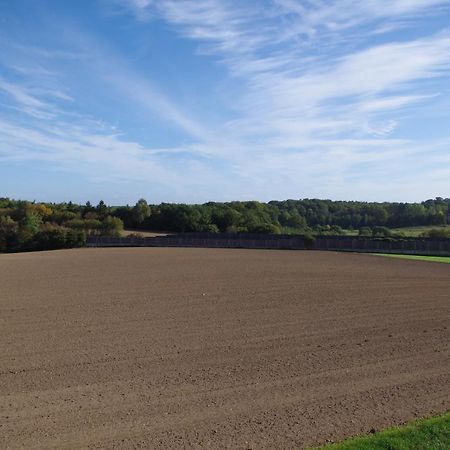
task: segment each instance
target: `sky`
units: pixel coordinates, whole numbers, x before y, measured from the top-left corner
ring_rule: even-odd
[[[42,201],[106,202],[110,204],[132,204],[142,197],[151,203],[168,202],[200,203],[209,201],[258,200],[262,201],[305,198],[375,201],[419,201],[439,196],[450,197],[450,0],[0,0],[0,196]]]

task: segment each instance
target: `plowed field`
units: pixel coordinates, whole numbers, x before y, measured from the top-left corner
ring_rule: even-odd
[[[278,449],[301,448],[450,410],[450,265],[385,258],[377,256],[321,252],[206,249],[85,249],[24,254],[0,255],[0,448],[203,448]]]

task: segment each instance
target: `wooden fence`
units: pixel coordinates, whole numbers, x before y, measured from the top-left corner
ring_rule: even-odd
[[[235,234],[227,233],[220,234],[208,233],[184,233],[164,236],[150,237],[127,237],[113,238],[92,236],[87,239],[87,247],[189,247],[212,248],[237,248],[260,249],[286,249],[297,250],[302,249],[380,253],[399,253],[406,254],[450,256],[450,239],[412,238],[393,239],[389,238],[384,239],[341,236],[318,236],[313,241],[300,235]]]

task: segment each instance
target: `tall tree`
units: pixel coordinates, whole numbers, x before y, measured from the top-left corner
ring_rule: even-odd
[[[141,200],[140,198],[132,209],[132,216],[134,224],[138,227],[142,225],[146,218],[150,217],[151,213],[151,209],[146,200],[141,198]]]

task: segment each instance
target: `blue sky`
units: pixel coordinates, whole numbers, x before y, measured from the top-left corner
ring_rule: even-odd
[[[302,198],[416,201],[450,194],[450,0],[66,0],[0,0],[0,196],[51,201],[97,202],[100,198],[111,204],[133,203],[142,196],[150,202],[192,202]]]

